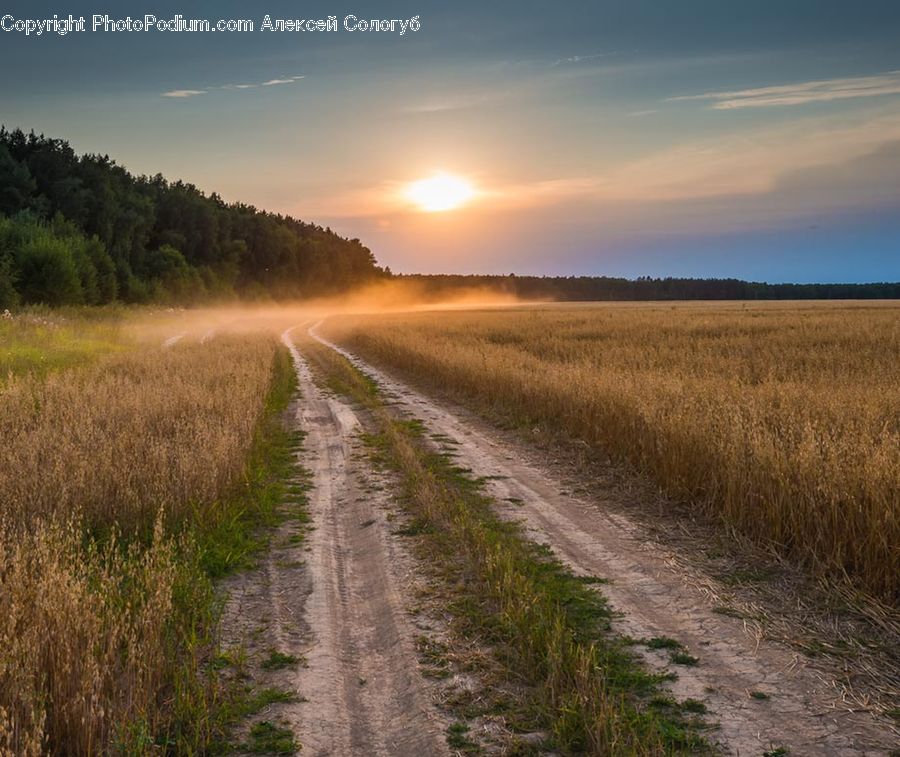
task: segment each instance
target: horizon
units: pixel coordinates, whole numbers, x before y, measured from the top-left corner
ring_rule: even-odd
[[[646,3],[574,3],[562,11],[540,3],[520,12],[513,3],[434,9],[411,3],[383,3],[365,18],[420,18],[416,32],[263,33],[203,34],[100,32],[31,36],[3,31],[3,123],[68,141],[77,153],[107,154],[131,172],[190,182],[205,192],[310,222],[359,239],[394,273],[501,275],[722,278],[771,283],[860,283],[900,281],[900,9],[885,2],[866,2],[852,10],[841,3],[795,3],[788,10],[766,2],[741,10],[700,1],[662,10]],[[274,3],[262,13],[233,2],[180,9],[171,2],[151,8],[122,3],[114,17],[183,14],[189,18],[295,18],[287,3]],[[442,172],[467,184],[450,206],[407,194],[410,187]],[[17,19],[68,13],[89,16],[97,9],[76,1],[67,7],[14,3],[3,11]],[[317,19],[354,11],[315,2],[302,15]]]

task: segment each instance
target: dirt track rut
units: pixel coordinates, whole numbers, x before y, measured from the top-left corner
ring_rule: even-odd
[[[277,543],[260,569],[239,575],[226,588],[229,598],[225,613],[226,636],[249,649],[258,660],[268,646],[306,661],[300,668],[282,673],[276,683],[299,696],[299,701],[277,706],[277,718],[289,725],[301,743],[303,755],[447,755],[445,733],[447,725],[432,702],[432,694],[417,666],[414,629],[405,607],[403,566],[408,565],[388,527],[384,508],[386,492],[372,485],[375,477],[358,436],[359,420],[350,405],[323,392],[313,381],[305,361],[286,332],[282,339],[292,354],[299,381],[301,400],[294,405],[297,426],[306,433],[300,462],[312,473],[308,507],[312,528],[301,545],[290,546],[291,524],[281,527]]]
[[[441,754],[447,752],[441,724],[417,668],[412,629],[405,612],[392,557],[393,544],[378,500],[387,495],[361,486],[356,467],[366,465],[356,434],[360,423],[351,407],[337,398],[325,396],[312,379],[308,368],[286,333],[285,339],[294,359],[301,388],[300,427],[306,432],[304,463],[313,473],[309,507],[315,529],[311,534],[308,566],[313,586],[306,604],[306,620],[313,634],[306,656],[310,666],[301,674],[300,691],[309,702],[308,715],[295,725],[306,754]]]
[[[783,646],[750,636],[739,619],[717,614],[709,597],[686,578],[663,548],[646,539],[641,528],[599,501],[573,497],[533,453],[503,439],[482,422],[462,410],[432,400],[317,334],[318,323],[309,332],[317,340],[341,353],[369,375],[397,402],[399,410],[424,422],[429,431],[454,440],[453,452],[458,463],[487,480],[488,491],[503,505],[504,516],[522,520],[531,539],[548,544],[576,573],[598,576],[611,581],[602,590],[620,614],[616,630],[635,638],[670,637],[682,643],[700,662],[695,666],[672,666],[679,678],[671,685],[675,696],[703,701],[721,727],[711,736],[733,754],[757,755],[776,747],[788,747],[792,755],[887,754],[898,745],[897,735],[867,712],[856,711],[842,700],[826,672],[811,666],[806,659]],[[646,652],[648,664],[659,669],[669,663],[666,652]]]

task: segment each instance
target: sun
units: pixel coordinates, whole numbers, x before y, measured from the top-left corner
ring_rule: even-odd
[[[407,198],[421,210],[427,212],[437,212],[451,210],[461,207],[474,197],[475,191],[471,183],[462,178],[443,172],[439,172],[430,177],[410,183],[406,188],[404,193]]]

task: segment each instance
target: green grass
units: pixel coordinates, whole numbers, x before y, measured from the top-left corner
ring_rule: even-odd
[[[247,752],[255,754],[295,754],[300,747],[292,731],[285,727],[279,726],[268,721],[262,721],[251,727],[248,743],[243,747]]]
[[[126,311],[121,308],[51,310],[46,308],[34,307],[18,313],[11,319],[0,317],[0,385],[11,377],[26,375],[42,377],[52,372],[77,366],[94,360],[106,354],[127,349],[129,344],[121,329]]]
[[[274,704],[289,703],[294,703],[301,700],[295,692],[274,688],[269,687],[254,691],[246,698],[240,711],[244,715],[253,715]]]
[[[300,659],[293,655],[283,653],[276,650],[272,650],[267,658],[261,664],[262,669],[268,671],[273,671],[296,667],[300,663]]]
[[[674,664],[688,666],[694,666],[699,663],[699,659],[693,655],[689,654],[681,643],[675,639],[668,637],[653,637],[642,642],[648,649],[657,650],[669,650],[670,654],[670,662]]]
[[[654,637],[647,640],[646,645],[649,649],[671,649],[680,650],[682,647],[681,643],[674,639],[667,637]]]
[[[471,740],[468,736],[470,729],[468,725],[464,723],[458,722],[450,725],[447,729],[447,744],[453,749],[464,754],[475,754],[481,751],[476,743]]]
[[[329,349],[312,344],[305,349],[332,389],[353,399],[369,410],[377,428],[368,440],[376,456],[400,475],[404,504],[414,521],[400,533],[416,538],[453,597],[447,608],[460,632],[492,650],[511,681],[531,692],[520,705],[529,711],[519,715],[551,733],[554,748],[565,752],[622,753],[695,753],[708,750],[708,744],[678,710],[661,712],[647,703],[658,692],[661,678],[643,669],[625,641],[610,631],[611,612],[602,596],[569,571],[545,548],[526,540],[519,526],[498,519],[480,483],[446,454],[434,451],[427,443],[422,422],[398,420],[385,406],[374,382]]]
[[[278,349],[273,367],[273,379],[261,421],[257,430],[243,479],[225,500],[198,508],[193,523],[204,569],[211,578],[218,578],[237,570],[252,567],[256,556],[268,546],[269,529],[289,517],[305,520],[306,488],[289,481],[298,474],[305,480],[306,473],[297,469],[293,455],[302,447],[302,434],[285,429],[281,415],[295,394],[297,384],[290,357],[286,350]]]

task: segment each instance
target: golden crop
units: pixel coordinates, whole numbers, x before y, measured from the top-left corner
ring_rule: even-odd
[[[155,349],[112,357],[80,370],[54,374],[42,382],[15,378],[5,389],[0,400],[0,495],[7,516],[19,520],[79,512],[94,526],[114,524],[127,528],[151,525],[159,507],[176,516],[194,504],[216,498],[240,474],[269,383],[275,346],[272,339],[230,337],[166,350]]]
[[[889,602],[896,602],[900,586],[900,308],[895,305],[730,305],[563,306],[346,318],[333,323],[332,332],[363,355],[479,407],[522,424],[541,425],[597,447],[650,473],[667,491],[827,575],[850,578],[860,587]]]
[[[82,367],[40,378],[30,372],[10,379],[0,395],[0,754],[143,752],[172,719],[176,690],[181,700],[190,699],[184,690],[196,681],[201,660],[193,659],[195,639],[182,640],[180,634],[202,634],[196,620],[179,620],[178,612],[202,612],[208,603],[206,578],[192,562],[190,546],[179,542],[167,526],[210,515],[217,500],[239,484],[269,389],[277,343],[270,337],[220,337],[207,343],[106,355]]]

